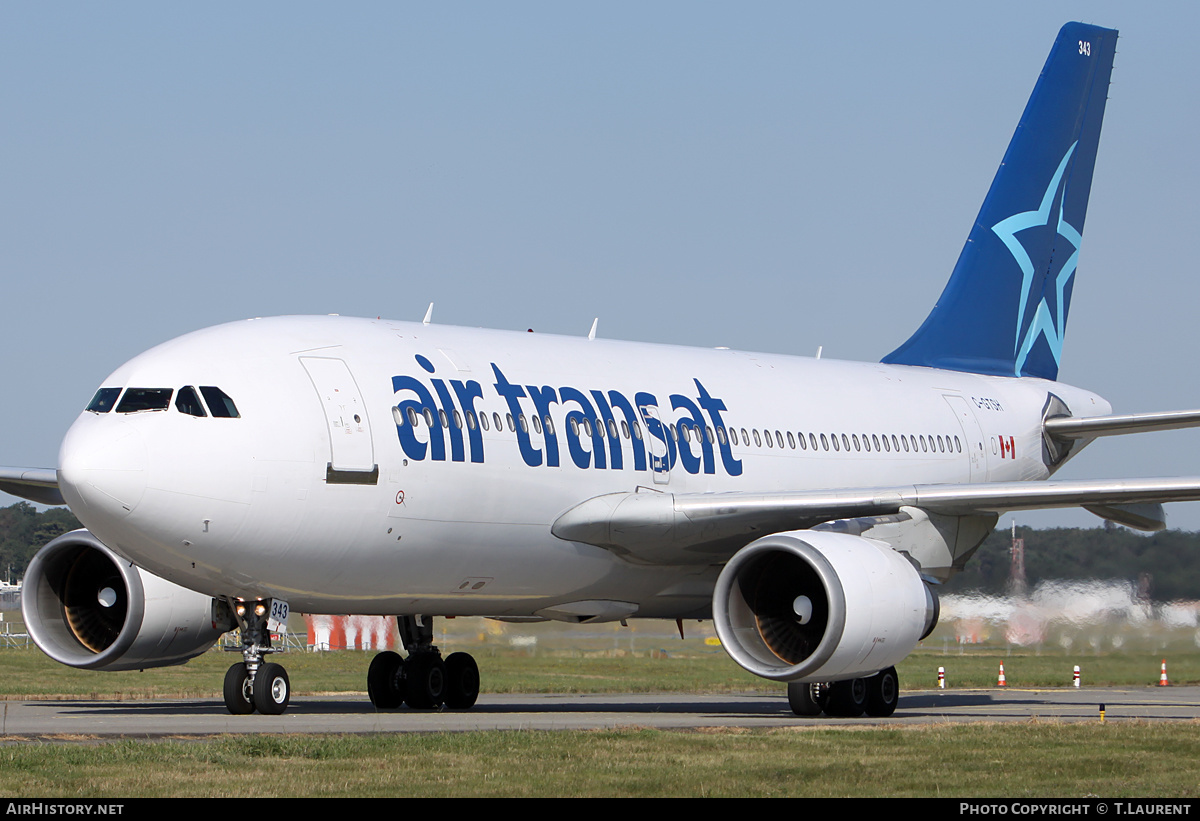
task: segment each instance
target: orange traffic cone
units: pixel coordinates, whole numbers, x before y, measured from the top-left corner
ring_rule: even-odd
[[[1000,663],[999,668],[998,687],[1006,687],[1006,680],[1005,676],[1003,663]]]
[[[1161,665],[1161,672],[1160,677],[1159,686],[1169,686],[1166,667],[1166,662],[1163,658]]]

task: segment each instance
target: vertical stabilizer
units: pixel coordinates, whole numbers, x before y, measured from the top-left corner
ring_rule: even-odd
[[[953,272],[933,311],[910,339],[882,360],[886,363],[916,365],[979,373],[1056,379],[1058,370],[1118,31],[1069,22],[1060,31]]]

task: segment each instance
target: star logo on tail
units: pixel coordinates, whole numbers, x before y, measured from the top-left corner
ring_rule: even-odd
[[[1082,233],[1066,222],[1063,213],[1063,200],[1065,196],[1064,174],[1078,142],[1067,150],[1047,187],[1037,210],[1015,214],[995,224],[992,229],[1012,254],[1023,274],[1014,345],[1015,375],[1022,375],[1025,362],[1039,336],[1045,339],[1057,365],[1060,361],[1067,313],[1065,290],[1076,270]],[[1038,228],[1054,230],[1049,249],[1054,257],[1060,256],[1058,237],[1063,237],[1070,245],[1070,255],[1054,277],[1053,308],[1048,300],[1052,293],[1044,280],[1051,275],[1050,269],[1038,272],[1026,246],[1016,235]],[[1036,248],[1038,242],[1045,242],[1045,231],[1026,234],[1028,244]]]

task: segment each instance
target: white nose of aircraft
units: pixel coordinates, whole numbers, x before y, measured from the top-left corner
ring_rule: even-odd
[[[135,426],[124,420],[108,415],[100,416],[86,412],[70,428],[60,448],[58,475],[60,490],[73,510],[86,510],[116,518],[123,517],[133,510],[141,500],[146,488],[147,453],[144,438]]]

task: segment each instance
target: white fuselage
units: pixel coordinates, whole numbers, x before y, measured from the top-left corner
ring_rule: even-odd
[[[658,567],[633,564],[602,548],[557,539],[549,530],[558,515],[587,499],[612,492],[746,492],[1045,479],[1040,421],[1051,392],[1077,416],[1107,415],[1110,406],[1094,394],[1044,380],[995,377],[922,368],[337,317],[282,317],[244,321],[199,331],[160,345],[120,367],[102,386],[148,388],[218,387],[236,403],[238,418],[189,415],[177,409],[81,414],[63,441],[58,472],[63,494],[81,521],[104,543],[152,573],[206,594],[282,598],[303,612],[528,616],[559,604],[585,600],[630,603],[639,617],[706,617],[718,566]]]

